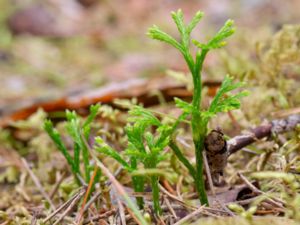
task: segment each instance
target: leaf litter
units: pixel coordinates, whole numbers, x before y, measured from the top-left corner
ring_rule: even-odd
[[[234,111],[231,116],[225,112],[209,124],[212,129],[222,128],[227,143],[236,143],[242,130],[252,130],[240,136],[249,140],[230,156],[224,171],[225,186],[214,187],[215,194],[210,190],[209,195],[211,207],[200,207],[192,183],[192,179],[187,170],[176,158],[169,149],[165,150],[166,159],[158,165],[158,171],[143,171],[141,172],[160,174],[160,198],[163,216],[155,217],[152,210],[153,205],[148,186],[141,194],[145,199],[145,209],[140,211],[130,207],[122,198],[126,192],[134,203],[136,194],[132,189],[131,176],[113,160],[101,155],[96,156],[116,179],[117,184],[110,179],[102,177],[88,201],[83,205],[83,197],[89,184],[81,180],[82,189],[72,178],[70,170],[65,160],[41,128],[45,117],[59,118],[56,125],[69,152],[74,148],[72,141],[66,134],[66,122],[62,121],[64,114],[59,117],[53,117],[43,104],[29,103],[35,106],[32,111],[1,130],[1,196],[0,219],[5,224],[42,224],[51,213],[56,212],[50,223],[73,224],[83,206],[85,212],[82,224],[135,224],[139,222],[169,224],[199,223],[218,224],[263,224],[267,223],[294,224],[290,219],[299,221],[299,179],[298,175],[299,165],[299,129],[296,124],[285,131],[291,114],[285,114],[290,110],[293,115],[297,110],[299,98],[297,72],[297,45],[299,37],[296,26],[286,26],[268,41],[259,45],[257,50],[258,58],[247,65],[250,70],[242,76],[238,73],[234,74],[236,78],[247,82],[252,95],[242,101],[242,110]],[[100,135],[108,143],[119,151],[125,148],[127,141],[124,135],[123,129],[128,115],[124,109],[132,107],[136,102],[151,106],[150,110],[156,112],[158,117],[166,120],[176,116],[178,112],[171,110],[172,104],[164,100],[168,98],[181,97],[190,98],[191,94],[180,84],[163,85],[161,92],[157,92],[154,103],[150,101],[145,86],[141,85],[141,91],[136,93],[130,85],[126,87],[126,99],[114,104],[111,94],[107,101],[111,106],[105,107],[92,124],[89,142],[93,143],[93,137]],[[85,104],[67,104],[55,105],[53,111],[63,111],[67,109],[75,109],[80,115],[87,115],[88,106],[99,101],[80,93],[72,99]],[[184,122],[178,129],[183,152],[188,156],[191,162],[195,163],[190,136],[190,130]],[[229,65],[236,64],[240,71],[245,62],[234,62],[229,56],[223,63]],[[282,115],[277,129],[273,130],[269,127],[277,119],[270,113]],[[261,136],[251,133],[261,127],[268,127],[266,134]],[[240,131],[232,130],[232,124],[238,122]],[[207,106],[211,98],[208,94],[203,104]],[[52,203],[56,209],[64,206],[60,212],[50,208]],[[165,77],[153,82],[164,83]],[[43,107],[46,113],[36,110]],[[219,82],[219,80],[208,80],[208,82]],[[116,97],[123,98],[123,92]],[[208,84],[206,92],[211,92]],[[227,67],[219,65],[221,70]],[[52,100],[44,103],[53,104]],[[269,122],[261,121],[268,118]],[[116,90],[121,87],[116,84]],[[132,97],[138,99],[130,101]],[[206,189],[210,189],[209,183]],[[267,215],[273,217],[261,217]],[[116,190],[117,185],[120,189]]]

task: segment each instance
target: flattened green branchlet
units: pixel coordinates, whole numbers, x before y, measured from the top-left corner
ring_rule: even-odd
[[[204,149],[204,140],[207,133],[209,119],[214,116],[219,112],[225,112],[240,107],[239,98],[245,96],[245,91],[235,95],[230,95],[229,92],[236,88],[240,87],[242,83],[232,84],[232,78],[226,76],[221,87],[208,110],[201,109],[202,93],[202,71],[205,58],[210,50],[220,48],[226,45],[225,39],[232,35],[235,31],[234,22],[231,20],[226,21],[223,27],[205,44],[195,40],[191,40],[191,33],[196,26],[200,21],[204,14],[203,12],[198,11],[188,25],[185,25],[182,10],[171,13],[180,35],[180,40],[179,42],[169,35],[162,31],[156,26],[151,27],[148,32],[148,35],[152,38],[169,44],[179,50],[183,56],[192,75],[194,87],[192,103],[186,103],[179,99],[175,99],[176,105],[183,110],[185,114],[191,114],[191,124],[195,149],[196,163],[195,170],[194,168],[180,151],[173,138],[169,144],[170,148],[173,149],[174,153],[178,158],[188,169],[195,181],[195,186],[202,204],[208,205],[207,195],[205,190],[203,172],[203,159],[202,153]],[[193,57],[190,50],[190,41],[197,47],[196,56]],[[225,94],[229,96],[228,98],[224,98]],[[191,174],[195,172],[197,174]]]

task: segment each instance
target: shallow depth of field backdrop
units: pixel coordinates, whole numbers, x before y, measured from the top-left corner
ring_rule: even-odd
[[[177,38],[178,32],[169,12],[181,9],[188,22],[198,10],[203,11],[205,16],[193,33],[193,38],[206,41],[222,26],[227,19],[234,19],[236,28],[235,34],[227,40],[228,44],[224,48],[211,52],[205,60],[203,71],[203,80],[209,84],[222,81],[225,75],[229,74],[237,81],[242,81],[246,83],[244,88],[250,91],[249,96],[243,98],[241,109],[214,118],[210,124],[211,130],[220,127],[229,139],[265,122],[299,113],[300,97],[300,0],[191,0],[187,1],[181,0],[62,0],[0,0],[0,119],[1,123],[0,134],[0,224],[44,224],[40,222],[53,211],[41,193],[41,188],[34,182],[25,167],[28,163],[41,184],[47,195],[54,195],[56,209],[70,198],[79,187],[70,185],[71,176],[70,169],[62,155],[55,147],[43,129],[43,121],[48,115],[57,123],[61,132],[65,134],[65,130],[62,125],[64,110],[69,108],[62,100],[75,95],[78,104],[84,102],[83,96],[90,91],[111,87],[114,93],[118,87],[121,91],[115,95],[122,97],[124,85],[131,81],[148,80],[160,83],[160,88],[168,90],[172,85],[187,86],[189,94],[192,86],[191,79],[186,76],[188,69],[181,55],[171,46],[151,39],[146,35],[148,28],[154,24]],[[231,157],[225,171],[225,181],[235,187],[248,183],[237,172],[259,172],[266,165],[267,170],[290,173],[298,177],[299,167],[299,129],[296,131],[268,141],[261,141]],[[286,192],[281,192],[287,182],[278,177],[272,181],[263,181],[265,191],[270,191],[278,199],[291,200],[281,208],[267,201],[255,214],[248,205],[243,209],[235,209],[235,213],[247,217],[268,215],[300,220],[298,188],[286,188]],[[92,208],[82,223],[106,224],[123,223],[117,214],[120,202],[112,202],[112,207]],[[149,88],[139,97],[147,105],[153,105],[152,98],[159,99],[154,106],[155,110],[179,116],[177,111],[172,114],[172,108],[163,104],[178,94],[188,98],[192,96],[177,90],[166,92],[169,99],[157,90]],[[171,181],[160,180],[164,187],[169,185],[173,195],[178,195],[178,179],[184,193],[192,190],[191,177],[185,179],[176,171],[176,177]],[[172,224],[188,215],[189,211],[168,212],[169,218],[151,218],[152,223]],[[45,102],[53,103],[58,112],[31,111],[25,117],[21,110]],[[81,212],[82,201],[62,217],[62,224],[70,224]],[[118,127],[111,132],[118,132],[125,124],[125,112],[121,110],[122,117],[107,120]],[[112,165],[111,172],[115,172],[119,166],[114,160],[106,159],[107,165]],[[215,90],[208,85],[203,98],[211,98]],[[125,209],[127,224],[135,224],[136,220]],[[206,213],[199,215],[216,217],[221,215],[206,208]],[[136,97],[136,90],[130,89],[125,91],[127,97]],[[122,176],[117,180],[127,187],[130,181]],[[54,216],[49,224],[53,224],[65,212],[63,211]],[[78,110],[79,115],[87,115],[87,105]],[[6,121],[11,115],[16,115],[14,123]],[[89,217],[107,214],[106,216],[94,220]],[[112,105],[113,97],[108,95],[108,103]],[[71,145],[71,140],[65,137],[67,147]],[[103,112],[114,116],[110,108]],[[299,185],[299,178],[296,177],[293,184]],[[24,167],[21,157],[25,158],[27,163]],[[291,152],[295,152],[294,156],[286,156]],[[121,125],[117,125],[118,119],[122,120]],[[246,200],[248,193],[242,193]],[[187,139],[188,144],[192,144],[191,139]],[[190,131],[183,126],[181,130]],[[255,190],[250,191],[259,191],[259,184]],[[70,108],[77,108],[74,103]],[[186,153],[192,158],[193,153]],[[172,164],[172,157],[167,164]],[[204,104],[208,104],[209,100],[205,100]],[[15,113],[20,112],[20,118]]]

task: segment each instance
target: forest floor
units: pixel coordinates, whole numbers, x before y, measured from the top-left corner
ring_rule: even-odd
[[[300,26],[294,23],[299,20],[300,3],[296,0],[282,1],[200,1],[132,1],[97,1],[88,7],[84,7],[77,2],[95,2],[68,0],[63,2],[51,0],[40,3],[33,1],[16,1],[16,6],[5,0],[0,0],[0,8],[4,10],[0,17],[0,224],[146,224],[248,224],[297,224],[300,220],[300,128],[298,124],[300,120]],[[227,142],[228,155],[221,182],[213,185],[209,184],[210,172],[204,173],[210,206],[201,206],[193,182],[193,177],[168,146],[164,151],[164,158],[153,171],[140,169],[139,173],[143,175],[152,173],[159,176],[159,197],[163,213],[158,217],[153,211],[152,190],[148,184],[141,194],[133,191],[132,174],[115,160],[96,151],[97,137],[104,139],[108,145],[122,153],[128,142],[124,128],[128,119],[128,109],[137,104],[145,106],[161,120],[169,120],[180,115],[180,110],[174,107],[173,97],[179,97],[188,101],[192,99],[193,84],[184,61],[178,52],[168,46],[150,39],[145,34],[152,23],[175,35],[176,29],[171,20],[170,12],[182,8],[188,21],[198,9],[206,13],[198,32],[194,33],[195,38],[206,40],[230,18],[235,20],[237,31],[225,47],[209,55],[204,62],[202,107],[207,108],[226,74],[246,84],[242,87],[251,93],[241,100],[241,108],[215,117],[209,123],[210,130],[221,129]],[[89,146],[90,180],[74,176],[71,165],[48,135],[44,128],[45,119],[50,119],[59,133],[66,149],[75,158],[76,141],[83,137],[72,138],[66,110],[74,110],[81,126],[89,114],[89,107],[98,103],[102,103],[98,113],[89,127],[89,134],[83,145]],[[184,123],[178,127],[176,142],[191,164],[195,165],[195,159],[191,127]],[[136,197],[144,197],[144,210],[133,210],[130,204],[136,204]],[[80,164],[79,170],[84,172],[86,163]],[[232,150],[235,143],[240,146]],[[137,215],[142,215],[142,222]]]

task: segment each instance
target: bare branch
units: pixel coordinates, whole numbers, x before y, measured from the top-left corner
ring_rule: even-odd
[[[246,146],[260,139],[271,136],[273,134],[278,134],[290,131],[294,129],[300,122],[300,114],[295,114],[297,115],[292,115],[284,119],[274,120],[269,123],[268,124],[259,126],[251,130],[249,134],[248,134],[237,136],[227,141],[227,149],[228,155],[230,155],[236,152]]]

